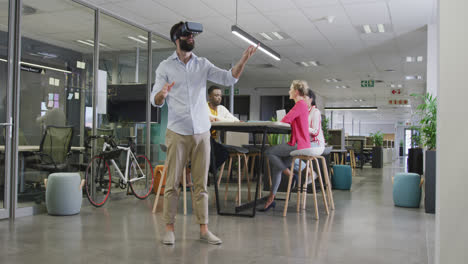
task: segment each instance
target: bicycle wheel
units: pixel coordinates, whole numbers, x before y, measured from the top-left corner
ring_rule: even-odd
[[[132,160],[130,167],[129,176],[129,184],[132,190],[134,195],[139,199],[146,199],[152,191],[153,185],[153,170],[151,164],[147,158],[143,155],[136,156],[136,160]]]
[[[86,170],[85,179],[85,187],[87,196],[89,201],[92,205],[96,207],[100,207],[104,205],[108,198],[110,194],[111,188],[111,176],[110,169],[106,161],[102,157],[96,156],[91,161],[88,166]]]

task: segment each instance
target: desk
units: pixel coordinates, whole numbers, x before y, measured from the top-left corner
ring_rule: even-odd
[[[213,130],[252,133],[254,140],[254,145],[256,145],[255,138],[255,134],[263,134],[261,149],[261,156],[260,160],[261,172],[264,172],[264,158],[265,144],[267,140],[267,134],[289,134],[291,130],[290,125],[282,122],[259,121],[255,122],[213,122],[211,128]],[[217,213],[221,215],[244,216],[253,217],[255,216],[258,194],[260,190],[260,180],[263,175],[259,175],[257,181],[257,185],[255,190],[254,201],[235,207],[235,213],[223,212],[220,207],[220,202],[217,183],[218,181],[217,176],[218,172],[213,167],[214,174],[213,174],[215,189]],[[252,213],[248,214],[242,214],[238,212],[251,208],[252,208]],[[211,152],[212,158],[211,166],[215,166],[215,158],[214,152]],[[264,201],[268,197],[263,197],[259,199]]]
[[[19,192],[22,193],[24,192],[24,173],[25,169],[24,154],[30,152],[35,152],[40,150],[40,146],[38,145],[20,145],[17,147],[19,159],[19,167],[21,171],[19,184],[20,184],[19,188]],[[71,146],[71,151],[81,151],[85,150],[85,147],[75,147]],[[5,147],[4,145],[0,145],[0,152],[4,152],[5,151]]]
[[[346,162],[346,157],[347,151],[345,148],[344,150],[338,149],[332,149],[331,152],[332,153],[334,154],[334,161],[335,165],[336,165],[340,164],[339,159],[339,154],[341,154],[341,164],[343,164],[343,166]],[[338,163],[337,161],[338,159]]]
[[[364,151],[365,137],[364,139],[356,138],[349,138],[347,139],[346,140],[347,144],[351,145],[351,147],[353,147],[355,154],[357,154],[359,155],[360,166],[358,167],[362,169],[364,164]],[[357,153],[356,152],[356,148],[360,150],[358,153]]]

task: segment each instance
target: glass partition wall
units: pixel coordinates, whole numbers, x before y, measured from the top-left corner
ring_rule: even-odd
[[[135,142],[136,152],[151,157],[152,166],[161,163],[159,143],[163,143],[167,121],[160,122],[161,114],[159,109],[149,107],[149,95],[155,68],[174,51],[174,45],[166,39],[86,3],[76,0],[24,0],[20,1],[0,0],[0,100],[0,123],[8,123],[6,107],[9,92],[19,98],[13,109],[13,121],[18,127],[12,131],[16,141],[13,145],[15,156],[8,160],[10,154],[7,129],[1,126],[0,167],[0,219],[5,217],[3,213],[8,192],[14,189],[11,212],[21,212],[16,216],[29,215],[45,210],[45,179],[53,172],[79,172],[83,179],[87,163],[93,153],[86,143],[88,137],[93,134],[113,134],[119,144],[129,144],[130,140]],[[11,9],[21,17],[10,26],[19,37],[9,41],[8,22],[12,12],[8,8],[10,2],[18,5]],[[9,42],[18,52],[12,55],[21,67],[16,73],[7,68]],[[119,192],[119,186],[113,186],[112,192]],[[12,85],[9,81],[15,78],[19,80]],[[18,168],[14,171],[8,172],[8,168]],[[17,184],[8,184],[14,178]],[[89,206],[85,201],[83,206]]]
[[[43,1],[23,0],[23,13],[21,25],[21,60],[19,126],[19,147],[18,156],[19,162],[17,207],[29,207],[44,203],[44,180],[50,173],[79,170],[80,153],[83,149],[83,141],[85,137],[85,121],[86,109],[92,106],[90,98],[93,89],[94,19],[94,11],[81,5],[68,0],[60,1],[47,0]],[[24,10],[29,10],[27,15]]]
[[[6,105],[7,97],[9,93],[8,88],[8,68],[9,34],[9,0],[0,0],[0,99],[2,103],[0,105],[0,125],[1,135],[0,142],[1,140],[0,153],[0,219],[8,217],[8,194],[7,190],[8,182],[5,163],[6,159],[5,150],[6,137],[11,126],[7,125],[9,121]]]

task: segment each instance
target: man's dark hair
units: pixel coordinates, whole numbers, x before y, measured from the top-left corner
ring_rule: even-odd
[[[308,97],[312,99],[312,101],[311,105],[316,105],[316,97],[314,93],[311,89],[308,89]]]
[[[222,90],[221,89],[221,88],[215,85],[213,85],[209,87],[208,91],[208,95],[212,95],[210,94],[216,89]]]
[[[175,43],[176,39],[175,40],[173,36],[177,33],[175,32],[178,32],[184,24],[183,20],[182,22],[181,20],[180,22],[172,26],[171,30],[170,31],[170,36],[171,40]]]

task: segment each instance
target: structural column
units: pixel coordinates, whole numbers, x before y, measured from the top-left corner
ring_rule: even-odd
[[[463,263],[468,259],[467,241],[468,227],[468,204],[467,193],[468,179],[466,171],[467,158],[465,154],[468,148],[466,137],[468,133],[466,98],[468,98],[468,89],[464,88],[468,74],[468,34],[466,34],[466,25],[468,25],[468,0],[444,0],[439,2],[439,73],[437,139],[436,204],[436,225],[435,264],[442,264]]]

